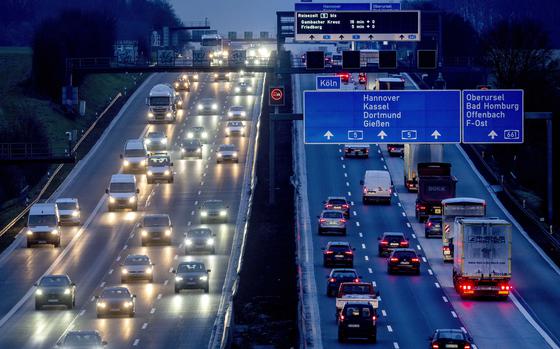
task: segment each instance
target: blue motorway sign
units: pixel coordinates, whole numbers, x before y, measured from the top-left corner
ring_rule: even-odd
[[[372,8],[369,3],[295,3],[295,11],[368,11]]]
[[[391,3],[371,3],[371,10],[374,11],[378,11],[397,10],[401,10],[401,3],[399,2],[393,2]]]
[[[387,91],[304,91],[304,141],[308,144],[380,143],[459,143],[461,138],[461,90],[391,90]]]
[[[317,76],[316,79],[316,89],[319,90],[337,90],[341,88],[341,77],[339,76]]]
[[[463,143],[523,143],[524,135],[524,100],[523,90],[463,90],[463,120],[462,127],[463,131],[462,138]]]

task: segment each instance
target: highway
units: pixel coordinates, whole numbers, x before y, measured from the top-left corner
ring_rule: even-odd
[[[414,194],[407,194],[403,185],[403,159],[389,157],[385,146],[371,145],[370,159],[344,159],[341,145],[306,145],[305,150],[308,200],[311,229],[306,233],[312,235],[315,282],[321,322],[320,329],[323,348],[343,347],[337,341],[334,298],[326,297],[326,277],[331,270],[322,266],[322,249],[328,241],[349,241],[355,248],[355,268],[365,281],[374,281],[380,291],[380,320],[378,324],[378,343],[381,348],[419,348],[428,344],[427,339],[436,328],[463,328],[471,334],[478,348],[557,348],[558,338],[558,313],[550,305],[560,301],[557,286],[559,279],[558,269],[551,266],[523,236],[519,230],[515,228],[513,244],[513,284],[516,290],[508,302],[491,301],[461,300],[452,288],[451,265],[442,263],[440,239],[424,239],[423,226],[414,219]],[[385,258],[377,257],[377,236],[385,231],[400,231],[407,235],[411,243],[426,259],[421,264],[421,276],[387,275]],[[457,195],[485,198],[488,203],[488,215],[508,218],[495,203],[457,147],[445,146],[445,160],[453,164],[453,173],[459,179]],[[329,196],[344,196],[353,201],[353,211],[349,220],[348,236],[318,236],[315,216],[322,210],[322,202]],[[359,183],[366,169],[388,169],[394,181],[396,192],[391,206],[363,206],[361,202],[361,187]],[[296,79],[297,98],[301,109],[302,91],[316,89],[313,75],[300,75]],[[406,81],[406,89],[416,88],[410,81]],[[368,79],[372,83],[378,75],[369,74]]]
[[[48,246],[26,249],[21,235],[0,257],[0,273],[4,276],[0,287],[0,348],[51,348],[64,333],[71,329],[98,329],[112,348],[161,348],[165,347],[202,348],[207,346],[214,323],[229,259],[241,192],[244,187],[247,149],[254,145],[255,121],[260,112],[262,75],[252,79],[257,92],[252,96],[233,97],[234,78],[231,83],[214,83],[209,74],[201,74],[202,80],[185,96],[183,113],[179,115],[176,124],[147,126],[145,98],[153,85],[172,81],[177,74],[156,74],[147,79],[125,105],[116,119],[89,154],[76,167],[52,198],[63,197],[76,197],[80,200],[83,228],[62,228],[62,248],[56,249]],[[139,212],[107,212],[105,191],[111,175],[120,171],[120,154],[126,140],[141,137],[148,129],[165,131],[170,142],[175,174],[175,183],[147,185],[145,175],[136,176],[140,185]],[[154,283],[130,283],[126,285],[136,297],[136,316],[132,318],[111,318],[97,319],[94,298],[106,286],[120,285],[120,263],[128,254],[147,253],[155,264]],[[227,224],[209,224],[216,234],[216,255],[185,255],[183,247],[183,233],[191,227],[199,225],[198,207],[206,199],[222,199],[229,205],[229,220]],[[45,273],[67,273],[77,285],[76,309],[72,310],[49,309],[35,312],[33,284]],[[169,213],[174,226],[173,246],[141,246],[136,224],[143,213]],[[201,291],[184,291],[179,294],[173,293],[173,275],[169,270],[184,260],[203,261],[210,272],[210,294],[205,294]],[[185,137],[186,129],[192,126],[204,126],[209,134],[209,144],[204,145],[204,160],[181,160],[178,151],[179,141]],[[222,118],[231,104],[244,104],[247,109],[251,137],[226,139]],[[239,147],[240,164],[216,164],[215,150],[221,143],[233,143]],[[214,97],[219,105],[219,115],[207,116],[196,115],[196,102],[204,97]]]

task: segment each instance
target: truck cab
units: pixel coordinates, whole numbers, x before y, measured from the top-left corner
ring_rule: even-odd
[[[39,203],[33,205],[30,209],[27,222],[26,239],[28,248],[35,244],[51,244],[55,247],[60,247],[60,229],[59,231],[60,219],[58,209],[54,203]]]
[[[105,191],[108,196],[108,209],[110,213],[116,209],[130,209],[133,211],[137,211],[138,207],[138,197],[139,191],[135,176],[131,174],[113,174],[111,178],[109,186]]]
[[[172,87],[166,84],[157,84],[150,90],[149,95],[146,99],[146,103],[149,107],[148,114],[148,123],[174,123],[176,120],[176,107],[175,103],[177,102],[175,91]]]
[[[418,163],[418,195],[416,200],[415,213],[417,220],[423,223],[431,215],[441,215],[443,211],[442,200],[455,197],[457,179],[451,175],[451,163]]]

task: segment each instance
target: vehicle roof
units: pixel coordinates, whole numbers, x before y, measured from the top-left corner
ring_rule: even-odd
[[[197,261],[182,261],[184,262],[180,262],[179,261],[178,266],[183,265],[191,264],[195,264],[204,266],[205,264],[203,262]]]
[[[485,204],[486,202],[484,199],[468,197],[456,197],[454,198],[450,198],[442,200],[442,204],[449,204],[464,203],[468,203]]]
[[[234,105],[229,107],[230,111],[232,109],[245,109],[245,107],[240,105]]]
[[[484,224],[488,223],[497,224],[510,225],[511,223],[505,220],[495,217],[483,217],[477,218],[473,217],[465,218],[458,218],[458,220],[464,223],[479,224]]]
[[[383,234],[384,236],[388,236],[392,235],[395,236],[403,236],[404,238],[404,233],[400,232],[384,232]]]
[[[69,280],[69,276],[66,274],[47,274],[49,275],[45,275],[41,277],[41,279],[45,278],[56,277],[61,277],[68,278]]]
[[[354,272],[357,276],[357,271],[355,269],[349,268],[333,268],[330,273],[331,275],[336,272]]]
[[[170,160],[170,156],[168,155],[159,154],[157,155],[152,155],[148,157],[148,159],[157,158],[155,159],[160,158],[166,158]]]
[[[149,259],[151,258],[147,255],[139,254],[130,254],[125,257],[125,260],[129,258],[145,258]]]
[[[55,203],[78,203],[78,199],[76,198],[60,198],[56,199]]]
[[[69,330],[66,335],[73,334],[79,334],[83,335],[90,334],[100,335],[100,332],[96,330]]]
[[[350,243],[346,241],[329,241],[327,244],[327,246],[350,246]]]
[[[222,204],[225,202],[222,200],[216,199],[212,199],[210,200],[206,200],[202,202],[203,207],[205,205]]]
[[[130,139],[126,141],[125,148],[128,149],[143,149],[144,147],[143,141],[139,139]]]
[[[244,126],[244,123],[241,121],[229,121],[228,120],[227,125]]]
[[[145,213],[144,218],[149,217],[164,217],[169,218],[169,215],[168,214],[156,213],[152,213],[150,214],[146,214]]]
[[[202,126],[194,126],[189,129],[195,131],[199,130],[203,130],[206,129]]]
[[[390,179],[390,173],[386,170],[366,170],[365,173],[364,177],[367,181],[367,179],[380,178],[385,178]]]
[[[192,232],[203,231],[212,232],[212,229],[211,229],[207,227],[199,227],[191,229],[190,229],[186,232],[188,233]]]
[[[442,216],[440,215],[430,215],[429,217],[428,215],[428,220],[442,220]]]
[[[347,201],[346,197],[340,196],[330,196],[326,199],[328,200],[337,199],[345,200]]]
[[[56,207],[54,203],[39,203],[33,205],[30,210],[30,214],[32,215],[49,214],[55,214],[56,211]]]
[[[230,149],[234,149],[236,148],[234,144],[221,144],[219,147],[219,149],[223,149],[227,148]]]
[[[111,183],[128,182],[136,182],[136,179],[134,175],[132,174],[115,174],[111,176]]]
[[[397,248],[392,251],[392,253],[399,252],[411,252],[415,254],[416,254],[416,251],[414,249],[410,248]]]
[[[169,85],[165,84],[156,84],[150,91],[150,96],[152,96],[152,94],[157,94],[166,93],[173,94],[173,90]]]

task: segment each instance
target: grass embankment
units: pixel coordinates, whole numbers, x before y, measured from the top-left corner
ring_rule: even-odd
[[[67,147],[67,139],[65,132],[76,129],[79,137],[82,130],[86,130],[117,94],[124,91],[134,91],[137,85],[143,81],[146,75],[136,74],[93,74],[84,77],[78,87],[79,100],[86,100],[86,112],[84,116],[73,116],[65,115],[60,107],[60,101],[52,101],[35,93],[31,84],[32,52],[30,48],[8,47],[0,47],[0,101],[0,127],[7,127],[16,120],[24,116],[32,116],[39,120],[44,128],[49,140],[50,145],[54,147]],[[3,205],[0,201],[0,230],[24,208],[23,202],[12,205]],[[46,175],[43,180],[29,188],[29,197],[34,199],[46,181]],[[56,183],[61,182],[63,178],[57,178]],[[53,164],[51,171],[57,166]],[[115,107],[120,107],[118,102]],[[69,168],[64,173],[69,172]]]

